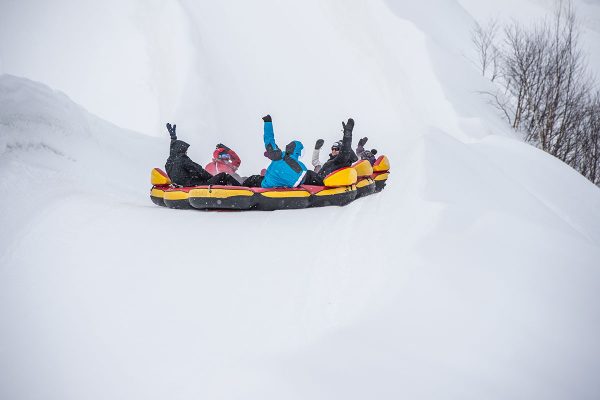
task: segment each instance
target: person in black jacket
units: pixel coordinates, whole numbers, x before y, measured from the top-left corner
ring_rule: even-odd
[[[186,187],[192,186],[211,185],[227,185],[240,186],[236,179],[226,173],[220,173],[213,176],[198,164],[194,162],[188,157],[186,153],[190,145],[182,140],[178,140],[176,134],[176,125],[172,125],[168,122],[166,125],[171,138],[170,149],[170,155],[165,165],[166,172],[173,184]]]
[[[343,138],[340,144],[334,144],[330,155],[330,159],[321,166],[318,172],[312,171],[307,171],[303,184],[312,185],[323,186],[323,179],[332,172],[338,169],[351,166],[358,158],[352,149],[352,133],[354,125],[354,120],[350,117],[346,123],[342,122],[343,130]]]

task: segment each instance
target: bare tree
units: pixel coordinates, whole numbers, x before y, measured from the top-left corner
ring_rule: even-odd
[[[491,74],[490,78],[493,82],[497,76],[498,68],[498,50],[495,45],[495,40],[498,28],[498,21],[495,19],[491,19],[485,27],[480,25],[479,23],[476,23],[472,31],[471,38],[477,52],[482,75],[486,76],[488,68],[491,68]]]
[[[596,92],[594,96],[588,104],[581,132],[581,139],[578,143],[579,147],[578,156],[576,160],[577,164],[575,168],[579,171],[591,181],[600,186],[600,92]]]
[[[477,24],[473,32],[473,42],[478,53],[482,74],[493,64],[497,67],[490,78],[498,84],[498,89],[487,93],[513,129],[522,132],[526,140],[574,167],[596,184],[600,183],[598,157],[600,142],[598,131],[598,93],[593,95],[594,81],[588,71],[586,58],[580,49],[576,15],[571,1],[559,0],[552,18],[528,28],[514,21],[503,28],[503,39],[499,46],[495,44],[497,28],[497,21],[490,23],[486,29]]]

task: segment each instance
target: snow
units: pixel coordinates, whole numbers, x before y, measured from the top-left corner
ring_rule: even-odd
[[[2,2],[0,12],[0,154],[0,399],[208,398],[315,399],[347,398],[592,399],[599,397],[600,335],[600,191],[568,166],[519,140],[475,91],[485,84],[470,58],[469,26],[488,12],[517,13],[522,2],[424,1],[369,1],[137,2]],[[241,174],[250,175],[263,166],[261,116],[271,112],[280,144],[299,137],[309,149],[315,139],[338,140],[342,118],[356,118],[355,138],[369,136],[368,145],[391,157],[392,174],[385,190],[344,207],[268,212],[203,212],[158,208],[148,199],[150,168],[163,165],[169,148],[164,122],[176,121],[180,137],[192,144],[190,157],[204,164],[218,141],[233,147],[243,159]],[[526,17],[550,8],[549,1],[523,2]],[[599,21],[596,3],[579,1],[590,21]]]

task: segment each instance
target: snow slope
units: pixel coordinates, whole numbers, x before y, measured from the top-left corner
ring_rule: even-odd
[[[596,373],[600,365],[600,301],[600,191],[569,167],[514,138],[474,90],[484,83],[465,55],[471,15],[457,2],[310,1],[298,3],[263,0],[254,2],[155,2],[140,10],[133,1],[108,21],[129,40],[121,41],[99,33],[102,40],[139,49],[130,15],[152,16],[182,46],[203,50],[180,64],[129,64],[133,75],[145,76],[147,67],[165,68],[154,83],[175,91],[162,100],[174,111],[159,113],[161,122],[176,115],[180,136],[192,143],[191,157],[204,163],[217,140],[239,148],[245,175],[263,166],[260,115],[271,112],[282,144],[297,136],[308,145],[321,134],[329,141],[337,139],[341,119],[355,116],[357,136],[369,135],[371,144],[391,156],[393,174],[385,191],[343,207],[274,212],[214,213],[169,210],[154,206],[147,197],[149,168],[164,164],[169,139],[156,126],[155,138],[124,130],[90,114],[66,96],[42,84],[6,74],[0,77],[0,225],[0,399],[200,398],[322,399],[339,398],[493,398],[594,399],[600,394]],[[136,111],[155,101],[147,92],[125,91],[121,98],[102,92],[107,86],[86,82],[81,92],[97,105],[116,99],[126,125],[137,126]],[[177,50],[143,36],[158,61]],[[164,10],[185,17],[189,25],[167,24],[159,17]],[[74,16],[99,12],[86,2],[74,6]],[[8,2],[2,7],[18,15],[24,10]],[[206,91],[178,95],[187,86]],[[66,19],[65,34],[74,31],[72,19]],[[39,35],[46,27],[36,24],[30,35]],[[225,232],[233,238],[228,244],[219,239]],[[6,69],[6,43],[0,53]]]

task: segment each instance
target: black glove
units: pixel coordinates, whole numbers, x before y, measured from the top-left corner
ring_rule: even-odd
[[[176,140],[177,139],[176,134],[176,124],[172,125],[169,123],[167,123],[166,126],[169,132],[170,136],[172,140]]]
[[[351,135],[353,130],[354,124],[354,120],[351,118],[350,117],[346,123],[342,122],[343,129],[344,131],[344,135]]]
[[[317,150],[321,149],[324,143],[324,140],[322,139],[318,139],[315,144],[315,149]]]
[[[220,143],[216,145],[216,148],[219,149],[226,149],[224,150],[228,151],[231,149],[229,148],[223,144],[221,143]]]
[[[364,146],[368,140],[368,137],[365,137],[361,139],[358,142],[358,146],[363,147],[364,147]]]
[[[272,119],[270,115],[265,115],[267,116],[262,117],[263,121],[266,122],[272,122]]]

